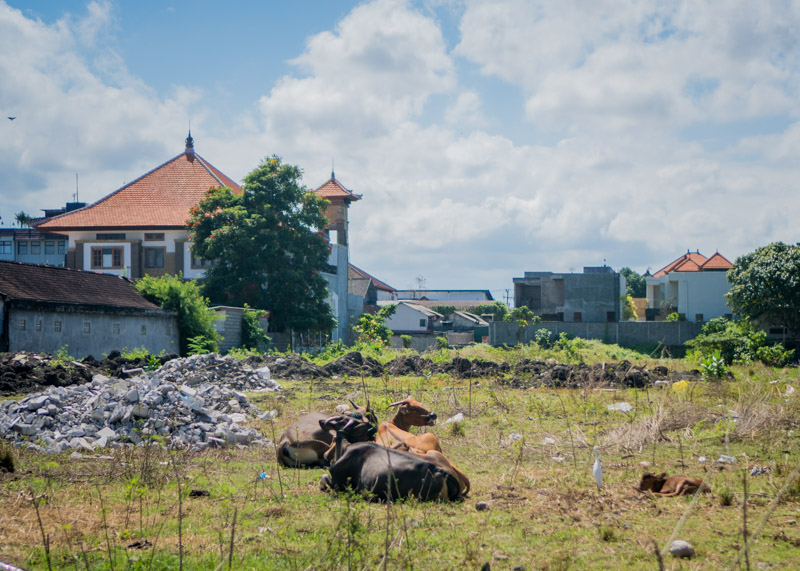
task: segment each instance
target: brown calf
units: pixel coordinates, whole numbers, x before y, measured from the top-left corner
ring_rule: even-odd
[[[647,472],[642,476],[638,489],[640,491],[651,491],[653,494],[666,497],[692,494],[698,491],[699,488],[701,492],[709,492],[711,488],[700,479],[683,476],[671,476],[667,477],[665,473],[655,474]]]

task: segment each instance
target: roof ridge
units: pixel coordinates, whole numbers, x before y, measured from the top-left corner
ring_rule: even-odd
[[[106,276],[121,279],[132,284],[133,280],[125,276],[103,272],[89,271],[78,268],[73,268],[62,266],[39,264],[28,262],[24,262],[13,260],[0,260],[0,264],[12,264],[36,268],[45,268],[49,270],[56,270],[75,273]]]
[[[200,163],[203,167],[222,187],[228,187],[217,175],[212,169],[210,164],[198,154],[195,152],[194,156]]]

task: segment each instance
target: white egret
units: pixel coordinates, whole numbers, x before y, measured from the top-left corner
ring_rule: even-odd
[[[595,459],[592,470],[593,476],[599,490],[601,488],[603,483],[602,466],[600,460],[599,447],[595,446],[593,449]]]

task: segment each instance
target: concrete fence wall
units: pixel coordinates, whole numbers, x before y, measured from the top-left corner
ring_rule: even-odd
[[[630,322],[584,323],[542,322],[521,329],[517,324],[508,322],[491,322],[489,329],[489,343],[494,346],[506,344],[528,343],[534,339],[536,330],[547,329],[556,336],[563,332],[575,337],[587,339],[597,339],[607,343],[623,345],[654,344],[660,343],[670,346],[680,346],[686,341],[694,338],[699,334],[703,324],[691,322]]]

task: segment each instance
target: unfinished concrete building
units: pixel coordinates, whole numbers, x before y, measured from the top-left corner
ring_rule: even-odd
[[[545,321],[582,322],[616,322],[622,320],[622,307],[621,298],[626,293],[626,279],[607,265],[599,267],[585,267],[581,273],[526,272],[522,278],[514,278],[515,307],[526,306]]]

